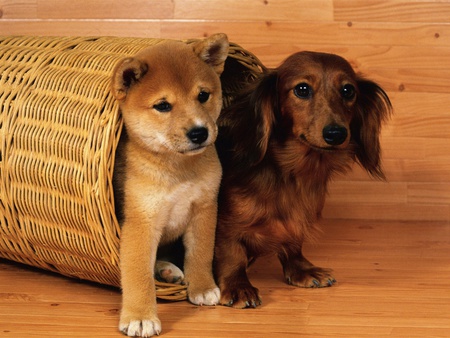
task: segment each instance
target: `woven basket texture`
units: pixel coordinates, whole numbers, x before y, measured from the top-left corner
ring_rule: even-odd
[[[112,182],[115,152],[122,128],[122,122],[118,107],[110,92],[110,79],[114,66],[121,58],[132,55],[145,47],[159,43],[162,39],[103,37],[25,37],[9,36],[0,39],[0,257],[34,266],[69,276],[115,286],[120,286],[119,257],[119,244],[120,228],[116,218]],[[255,56],[232,43],[222,78],[224,105],[228,105],[242,85],[251,80],[265,69]],[[157,283],[158,298],[177,300],[186,298],[185,286]]]

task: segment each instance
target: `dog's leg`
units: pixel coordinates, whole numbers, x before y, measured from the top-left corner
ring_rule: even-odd
[[[161,324],[157,315],[156,294],[154,279],[154,268],[158,243],[158,236],[153,233],[149,224],[142,226],[137,225],[142,223],[142,219],[140,223],[135,224],[131,221],[124,224],[121,233],[121,240],[120,257],[122,293],[122,307],[119,328],[123,333],[129,336],[135,336],[150,337],[154,335],[158,335],[161,331]]]
[[[212,265],[214,249],[215,228],[217,216],[217,209],[215,205],[210,205],[202,206],[196,205],[197,210],[194,214],[183,237],[185,249],[185,261],[184,265],[185,281],[188,286],[187,290],[189,301],[198,305],[214,305],[218,304],[220,296],[220,292],[214,280],[212,269]]]
[[[248,261],[246,249],[238,240],[228,240],[224,235],[217,239],[216,248],[215,271],[221,292],[220,304],[237,308],[256,307],[261,304],[261,300],[259,296],[259,292],[257,288],[253,287],[248,278],[247,273],[247,269]]]
[[[287,283],[296,286],[310,288],[332,286],[336,281],[332,274],[332,270],[318,267],[315,266],[304,257],[302,253],[302,248],[300,245],[297,249],[292,247],[286,248],[278,254],[279,259],[283,267],[284,273]]]

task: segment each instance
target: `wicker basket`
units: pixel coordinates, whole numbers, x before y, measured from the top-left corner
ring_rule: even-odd
[[[136,53],[143,48],[158,43],[162,39],[100,37],[0,37],[0,135],[1,139],[0,158],[0,257],[38,267],[69,276],[119,287],[119,240],[120,230],[115,214],[112,181],[115,152],[122,126],[118,107],[109,90],[110,77],[114,66],[119,59]],[[225,105],[229,103],[237,89],[264,69],[256,57],[232,43],[222,79]],[[157,284],[158,297],[171,300],[185,299],[186,295],[184,286]]]

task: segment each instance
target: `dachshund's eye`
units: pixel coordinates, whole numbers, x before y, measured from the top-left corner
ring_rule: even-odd
[[[163,113],[168,112],[172,110],[172,105],[166,101],[161,101],[160,103],[153,105],[153,108],[158,111]]]
[[[342,88],[341,90],[341,94],[344,99],[347,100],[351,100],[355,97],[356,93],[355,87],[353,85],[349,84],[345,84]]]
[[[294,94],[298,97],[303,99],[307,99],[311,97],[312,95],[312,88],[306,83],[299,83],[301,84],[297,84],[294,89]]]
[[[206,103],[204,102],[208,101],[209,97],[210,97],[210,93],[209,93],[205,91],[201,91],[198,95],[198,101],[201,103]]]

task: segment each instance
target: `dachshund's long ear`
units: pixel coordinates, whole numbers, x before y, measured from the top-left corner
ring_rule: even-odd
[[[278,107],[277,82],[278,75],[274,72],[268,74],[260,81],[250,97],[250,107],[254,107],[254,111],[250,113],[254,119],[254,124],[248,126],[250,131],[251,129],[253,134],[248,136],[254,139],[253,146],[252,157],[254,162],[257,163],[261,161],[266,154]]]
[[[266,153],[275,120],[275,116],[277,109],[277,74],[274,70],[264,74],[251,85],[243,95],[237,98],[228,108],[224,110],[219,118],[219,141],[225,141],[220,145],[225,146],[230,153],[229,156],[233,156],[241,163],[251,166],[255,165],[263,159]]]
[[[360,78],[358,84],[359,95],[357,99],[357,115],[353,121],[351,126],[352,130],[352,137],[356,144],[356,157],[360,164],[373,176],[380,179],[385,179],[381,164],[381,151],[379,138],[382,124],[389,118],[392,111],[392,106],[386,93],[382,88],[372,81]]]

